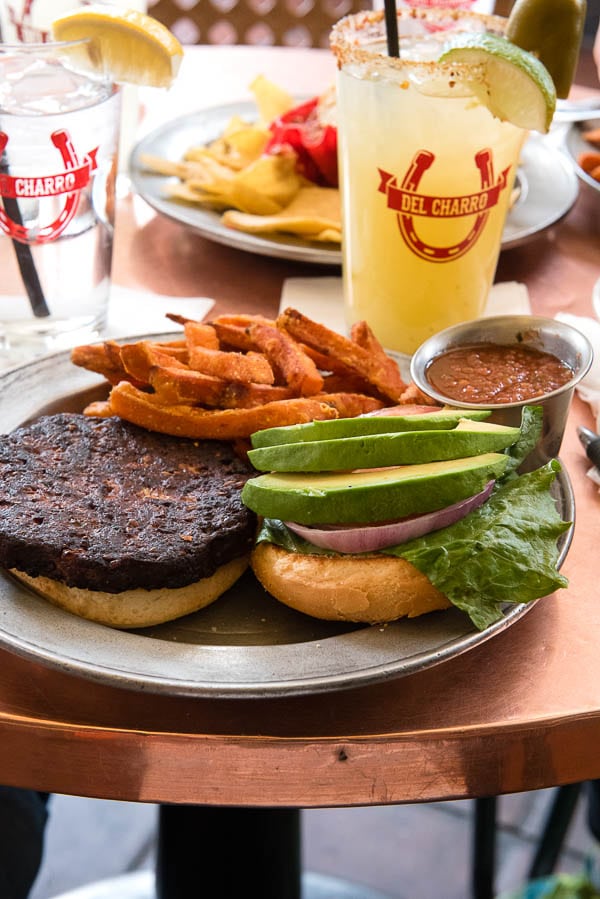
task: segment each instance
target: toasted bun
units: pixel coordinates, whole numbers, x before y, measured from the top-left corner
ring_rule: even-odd
[[[166,622],[194,612],[210,604],[236,582],[248,566],[249,558],[247,554],[223,565],[211,576],[180,588],[144,589],[132,589],[115,594],[69,586],[46,577],[34,577],[14,569],[10,573],[58,607],[84,618],[116,628],[141,628]]]
[[[316,618],[376,624],[392,621],[402,617],[414,617],[436,610],[448,608],[451,604],[444,594],[437,590],[425,575],[420,572],[410,563],[400,558],[378,554],[360,556],[329,556],[292,553],[270,543],[259,543],[251,555],[251,565],[257,578],[269,593],[288,606]]]

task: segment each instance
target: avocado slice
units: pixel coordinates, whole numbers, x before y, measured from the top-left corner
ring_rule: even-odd
[[[398,519],[408,515],[424,513],[445,507],[480,492],[490,480],[497,478],[503,473],[509,460],[505,454],[487,453],[478,456],[445,461],[341,473],[268,473],[248,480],[242,489],[242,500],[252,510],[261,516],[307,524],[332,524],[365,523]]]
[[[265,429],[255,432],[250,439],[254,448],[300,442],[363,436],[370,434],[430,429],[435,430],[455,427],[459,419],[483,420],[491,415],[491,410],[477,410],[441,408],[431,412],[411,415],[374,415],[309,422],[303,424]]]
[[[256,448],[248,451],[248,457],[255,468],[264,471],[293,472],[343,471],[352,469],[415,464],[461,458],[499,451],[515,443],[520,434],[520,429],[486,422],[472,422],[462,419],[456,428],[444,430],[401,431],[393,433],[373,434],[365,436],[303,442]]]

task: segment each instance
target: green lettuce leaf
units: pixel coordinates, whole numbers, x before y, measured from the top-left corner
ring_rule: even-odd
[[[509,462],[503,478],[505,478],[514,473],[535,447],[542,433],[543,417],[543,408],[539,406],[525,406],[522,410],[519,439],[505,451],[509,458]]]
[[[404,558],[425,574],[456,606],[467,613],[477,628],[484,629],[502,617],[502,603],[530,602],[569,584],[556,568],[559,551],[557,545],[558,538],[572,525],[560,517],[550,491],[550,486],[560,468],[560,462],[553,460],[535,471],[513,478],[508,478],[498,485],[487,503],[451,526],[382,552]]]

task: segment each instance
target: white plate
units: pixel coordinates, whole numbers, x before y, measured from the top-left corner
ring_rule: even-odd
[[[566,149],[573,162],[577,174],[580,179],[596,190],[600,192],[600,182],[593,178],[579,166],[578,161],[580,153],[597,149],[594,147],[582,137],[582,132],[596,128],[600,128],[600,118],[575,123],[566,131],[565,142]]]
[[[133,632],[121,631],[90,622],[57,608],[5,574],[0,572],[0,645],[34,661],[109,685],[162,694],[214,697],[267,697],[322,692],[363,685],[413,673],[450,659],[497,635],[528,612],[534,604],[506,604],[503,618],[483,632],[477,631],[466,615],[455,608],[378,628],[321,621],[297,613],[267,595],[249,571],[235,586],[210,607],[171,623]],[[0,423],[5,433],[42,414],[81,411],[88,402],[106,395],[106,384],[98,376],[72,365],[68,353],[59,353],[0,375]],[[574,520],[574,499],[567,474],[562,472],[557,483],[557,503],[564,520]],[[572,528],[561,539],[560,565],[567,554]]]
[[[338,246],[313,243],[290,237],[266,237],[233,230],[221,224],[219,213],[165,197],[165,185],[172,179],[146,171],[139,161],[143,153],[178,161],[190,146],[204,144],[219,137],[234,114],[251,121],[256,112],[255,103],[248,101],[225,105],[185,115],[166,123],[143,138],[135,147],[130,158],[130,175],[134,189],[157,211],[191,228],[203,236],[225,245],[261,255],[323,265],[341,266],[341,252]],[[507,220],[503,236],[502,249],[508,249],[525,243],[562,219],[571,208],[577,196],[578,183],[571,167],[559,151],[541,138],[534,136],[528,140],[523,150],[519,177],[521,193]]]

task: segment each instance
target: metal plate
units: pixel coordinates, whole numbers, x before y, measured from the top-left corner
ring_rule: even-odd
[[[164,625],[133,632],[120,631],[81,619],[50,604],[5,574],[0,574],[0,645],[37,662],[113,686],[164,694],[212,697],[270,697],[328,691],[357,686],[413,673],[454,657],[495,636],[523,616],[533,605],[507,603],[504,618],[484,632],[477,631],[464,613],[454,609],[388,625],[370,627],[319,621],[289,609],[267,595],[249,572],[226,594],[205,610]],[[95,375],[72,365],[68,353],[59,353],[0,375],[0,421],[4,433],[42,414],[81,411],[88,402],[106,395],[106,385]],[[567,474],[563,472],[557,482],[557,503],[564,520],[574,520],[574,499]],[[560,564],[565,559],[572,531],[562,537]]]
[[[600,182],[596,180],[579,166],[578,161],[580,153],[585,152],[593,151],[595,148],[583,138],[582,133],[588,130],[600,128],[600,118],[598,118],[574,123],[567,131],[565,137],[565,143],[566,149],[573,162],[574,167],[578,177],[587,184],[596,190],[600,192]]]
[[[341,252],[338,246],[312,243],[289,237],[268,237],[248,234],[228,228],[221,224],[220,213],[169,199],[165,196],[165,185],[172,179],[146,171],[141,163],[142,154],[148,154],[178,161],[190,146],[206,143],[220,136],[230,119],[235,115],[251,120],[257,114],[254,103],[247,101],[216,107],[182,116],[164,124],[144,137],[135,147],[130,158],[130,173],[133,189],[156,211],[191,228],[203,236],[221,244],[261,255],[323,265],[341,266]],[[532,136],[523,148],[519,172],[520,196],[508,216],[503,235],[502,249],[509,249],[527,242],[557,222],[567,214],[577,197],[578,183],[571,167],[560,152],[540,137]]]
[[[267,237],[236,231],[221,224],[221,213],[165,198],[165,185],[172,179],[146,171],[140,161],[143,153],[178,161],[191,146],[205,144],[220,136],[233,116],[240,116],[251,122],[256,116],[256,104],[249,100],[220,106],[185,115],[166,123],[146,136],[134,147],[130,159],[130,175],[133,189],[157,211],[178,222],[188,226],[201,235],[221,244],[256,254],[316,264],[341,266],[341,251],[337,245],[303,241],[292,237]]]

